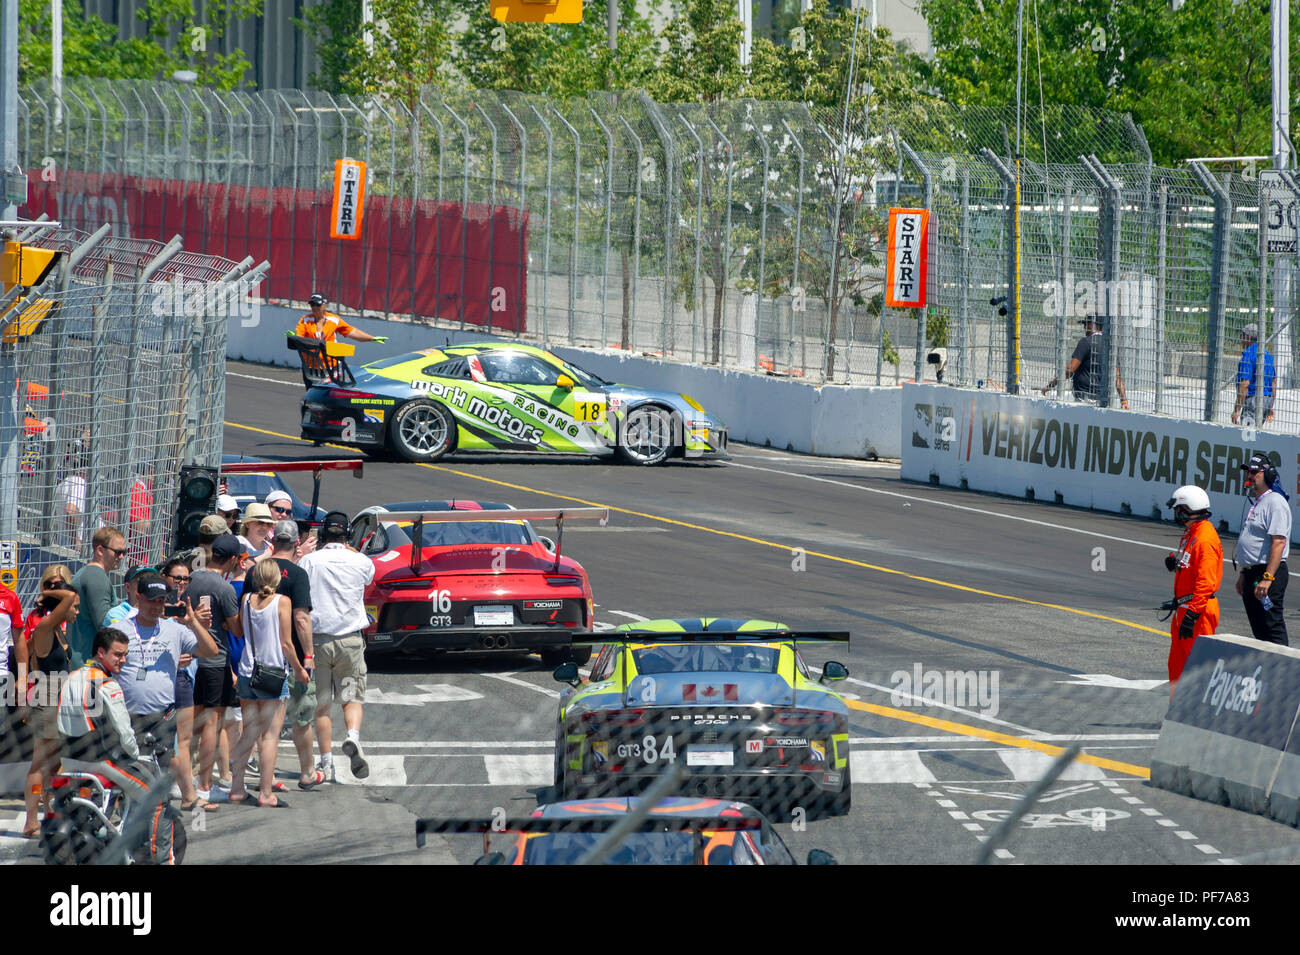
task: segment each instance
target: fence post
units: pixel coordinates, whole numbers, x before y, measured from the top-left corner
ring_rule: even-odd
[[[491,335],[493,328],[493,313],[491,307],[494,297],[494,278],[493,271],[495,260],[495,227],[496,189],[498,178],[498,128],[478,102],[473,101],[470,109],[476,109],[480,118],[487,126],[489,131],[491,156],[490,165],[488,219],[488,231],[489,235],[487,263],[489,299],[487,332]]]
[[[385,262],[386,278],[384,289],[384,312],[385,320],[391,318],[392,259],[392,245],[393,223],[395,216],[394,200],[398,192],[398,179],[396,150],[397,124],[393,116],[378,99],[372,99],[369,104],[383,116],[389,128],[389,192],[387,196],[387,234]],[[405,105],[398,99],[396,103],[405,112]],[[364,286],[361,299],[364,303]],[[413,167],[416,159],[413,155],[412,163]],[[412,118],[408,112],[408,120]]]
[[[569,256],[568,297],[568,344],[574,344],[576,334],[576,282],[579,239],[581,160],[581,145],[579,132],[558,110],[554,103],[549,103],[550,109],[571,133],[574,139],[574,186],[573,209],[573,235]]]
[[[675,308],[675,233],[677,217],[675,213],[674,152],[675,144],[671,132],[662,121],[658,106],[643,92],[638,94],[647,116],[659,137],[665,158],[665,177],[663,191],[662,221],[664,226],[665,270],[663,296],[663,320],[661,336],[661,354],[666,359],[673,349],[672,331]]]
[[[909,144],[895,133],[900,150],[918,170],[922,176],[924,207],[932,213],[933,201],[933,177],[928,168]],[[917,323],[915,365],[915,380],[919,383],[923,381],[924,363],[924,353],[926,345],[926,316],[931,306],[927,305],[924,309],[917,310]],[[927,255],[927,262],[932,264],[936,273],[938,268],[938,256]],[[928,283],[928,276],[921,277],[931,286],[927,299],[933,294],[933,288],[938,283]],[[933,222],[927,241],[932,244],[935,233]]]
[[[1256,430],[1264,427],[1264,393],[1267,347],[1269,341],[1267,321],[1268,271],[1267,230],[1265,217],[1268,207],[1268,199],[1264,176],[1260,175],[1256,180],[1258,203],[1257,227],[1258,231],[1258,300],[1254,407],[1252,409]]]
[[[1101,342],[1102,347],[1101,380],[1093,383],[1097,393],[1099,406],[1103,408],[1111,408],[1113,388],[1120,370],[1121,339],[1127,335],[1127,329],[1121,326],[1115,303],[1119,279],[1120,241],[1120,187],[1096,157],[1080,155],[1080,162],[1099,187],[1099,194],[1103,199],[1103,212],[1099,220],[1099,254],[1102,275],[1106,291],[1104,308],[1098,301],[1098,309],[1104,321]]]
[[[546,185],[545,189],[546,229],[544,239],[542,281],[542,332],[541,339],[544,344],[548,342],[548,319],[550,307],[548,289],[552,217],[551,213],[552,199],[553,147],[553,132],[550,125],[531,100],[528,104],[530,110],[542,125],[546,139]]]
[[[1007,218],[1006,233],[1008,243],[1007,256],[1007,293],[1005,305],[1007,312],[1006,330],[1007,344],[1005,359],[1006,390],[1008,394],[1019,394],[1019,370],[1015,358],[1017,351],[1017,330],[1015,325],[1019,295],[1018,277],[1016,272],[1017,260],[1015,248],[1017,241],[1017,219],[1018,203],[1015,193],[1017,178],[997,155],[987,148],[982,148],[981,154],[989,164],[993,166],[1003,184]]]
[[[801,238],[802,208],[805,154],[804,147],[791,126],[786,120],[782,119],[782,124],[791,138],[798,156],[798,172],[796,196],[793,253],[791,318],[787,336],[793,349],[794,301],[793,294],[799,294],[800,300],[804,299],[799,284],[799,266]],[[806,377],[806,327],[800,333],[801,370]],[[794,358],[792,350],[790,356],[790,365],[793,366]],[[806,304],[801,314],[807,315]]]
[[[727,170],[725,207],[726,211],[725,237],[723,247],[722,275],[715,293],[721,300],[721,308],[717,310],[716,322],[712,330],[712,361],[723,367],[725,351],[722,342],[723,327],[725,323],[726,288],[730,275],[732,223],[732,195],[734,160],[734,149],[731,141],[711,118],[706,116],[706,120],[725,147],[727,158]]]
[[[525,252],[528,230],[523,226],[528,216],[527,197],[527,130],[523,124],[499,95],[498,103],[515,128],[520,143],[519,190],[518,207],[521,211],[519,232],[520,236],[518,294],[522,296],[526,307],[527,299],[527,278],[528,264]],[[526,316],[523,309],[517,309],[516,322],[518,333],[522,334],[526,327]],[[607,225],[607,244],[608,242],[608,223]]]
[[[464,305],[465,287],[465,278],[467,270],[467,236],[466,219],[468,215],[469,197],[469,161],[470,131],[467,123],[444,99],[439,102],[461,129],[463,139],[462,172],[461,226],[460,293],[458,301],[459,322],[460,330],[465,331],[465,309]]]
[[[631,297],[628,321],[622,328],[621,347],[626,350],[631,348],[635,337],[636,327],[638,287],[641,242],[640,237],[641,191],[644,150],[642,140],[625,118],[620,115],[619,120],[634,143],[636,152],[633,228],[633,240],[632,251],[633,265],[631,287]]]
[[[695,363],[699,360],[696,345],[697,337],[696,333],[702,317],[704,304],[702,287],[701,264],[703,233],[704,151],[703,140],[683,114],[678,113],[678,119],[695,141],[697,146],[697,168],[696,243],[692,300],[696,305],[691,334],[691,362]]]
[[[1209,172],[1203,164],[1193,161],[1188,164],[1193,173],[1212,198],[1215,209],[1213,234],[1207,368],[1205,385],[1206,389],[1203,420],[1211,422],[1215,420],[1218,408],[1220,366],[1226,310],[1228,260],[1230,252],[1229,234],[1231,226],[1232,205],[1229,193]]]
[[[601,333],[599,347],[603,348],[608,347],[607,328],[607,294],[611,237],[612,199],[614,172],[614,140],[611,131],[589,102],[587,106],[593,118],[607,139],[607,152],[605,202],[605,221],[601,284]]]
[[[441,287],[442,250],[440,221],[443,211],[444,147],[445,128],[442,122],[428,105],[421,98],[418,105],[421,111],[434,123],[437,130],[438,144],[437,202],[435,209],[434,226],[434,264],[435,280],[433,321],[438,321],[438,298]],[[418,186],[415,201],[412,208],[411,239],[411,265],[409,270],[411,283],[412,318],[416,318],[416,276],[417,272],[415,253],[416,231],[416,217],[418,213]]]
[[[970,169],[964,166],[961,173],[960,251],[960,270],[959,285],[960,289],[959,344],[957,351],[959,363],[957,380],[959,384],[969,385],[973,379],[970,352],[970,246]]]
[[[757,102],[750,100],[746,102],[750,108],[749,119],[751,127],[762,148],[763,154],[760,223],[760,230],[758,246],[759,260],[755,306],[754,351],[756,360],[761,360],[758,344],[761,333],[762,305],[765,284],[766,238],[770,152],[766,137],[763,133],[761,120],[757,115]],[[772,360],[775,365],[778,345],[774,330]],[[848,369],[846,361],[846,379]]]
[[[1161,182],[1158,191],[1157,274],[1156,325],[1155,331],[1156,347],[1155,414],[1162,414],[1164,377],[1166,372],[1167,347],[1166,338],[1166,299],[1168,283],[1166,272],[1167,268],[1168,238],[1168,182]]]

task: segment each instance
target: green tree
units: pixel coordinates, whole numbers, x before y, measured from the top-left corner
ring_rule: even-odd
[[[238,20],[262,17],[262,0],[209,0],[200,8],[190,0],[147,0],[135,15],[146,25],[146,38],[127,41],[124,45],[128,52],[123,55],[154,66],[156,75],[165,76],[178,69],[192,69],[197,75],[197,84],[222,90],[231,90],[241,85],[251,65],[242,50],[236,49],[228,53],[219,52],[230,25]]]
[[[472,0],[464,5],[469,17],[468,28],[457,37],[454,66],[469,87],[480,89],[511,90],[565,100],[593,91],[644,88],[657,66],[658,52],[649,20],[640,14],[630,0],[621,2],[617,50],[608,50],[606,24],[606,0],[587,0],[583,21],[573,25],[500,22],[491,17],[485,3]]]
[[[786,176],[772,183],[784,227],[770,231],[766,295],[791,291],[798,248],[799,299],[803,290],[825,302],[828,310],[826,378],[832,378],[842,310],[847,303],[866,304],[871,314],[879,315],[884,229],[883,211],[871,200],[873,185],[882,172],[892,170],[896,158],[887,131],[894,123],[919,123],[936,112],[941,103],[930,88],[930,67],[905,45],[895,42],[886,28],[868,29],[864,16],[859,23],[854,83],[847,107],[847,135],[842,135],[853,46],[854,12],[829,6],[826,0],[817,0],[801,17],[788,47],[762,40],[755,42],[751,80],[752,94],[766,100],[805,100],[823,133],[804,136],[806,178],[800,231],[794,232],[797,182]]]
[[[295,26],[309,35],[314,43],[320,69],[308,76],[308,84],[313,88],[333,93],[358,94],[362,91],[350,76],[353,63],[355,39],[361,28],[362,0],[325,0],[303,8],[303,17],[292,20]]]
[[[661,35],[665,50],[660,66],[649,85],[650,96],[661,102],[714,102],[737,97],[745,85],[746,78],[739,61],[739,45],[744,32],[733,0],[686,0],[684,9],[668,23]]]

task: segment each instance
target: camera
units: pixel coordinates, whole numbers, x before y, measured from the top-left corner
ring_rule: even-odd
[[[164,617],[184,617],[188,611],[184,603],[180,604],[170,604],[164,606]]]

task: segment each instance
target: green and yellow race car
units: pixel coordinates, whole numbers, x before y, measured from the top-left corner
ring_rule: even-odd
[[[849,642],[847,632],[793,631],[781,623],[757,620],[697,618],[658,620],[624,625],[605,633],[591,635],[591,642],[605,644],[584,681],[573,663],[557,667],[554,678],[568,685],[559,700],[555,757],[555,784],[559,799],[632,795],[647,789],[666,764],[682,759],[686,768],[684,793],[789,807],[800,805],[834,814],[847,814],[852,803],[847,704],[824,684],[848,677],[845,665],[828,661],[815,680],[798,649],[801,642]]]
[[[525,452],[615,456],[631,464],[654,465],[676,456],[688,459],[727,459],[727,427],[688,395],[610,383],[541,348],[520,343],[494,341],[428,349],[370,362],[343,383],[333,380],[314,383],[301,400],[301,438],[350,444],[368,451],[388,451],[408,461],[431,462],[451,452]]]

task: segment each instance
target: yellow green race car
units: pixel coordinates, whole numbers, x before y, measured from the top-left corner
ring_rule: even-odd
[[[356,371],[355,380],[318,382],[309,387],[301,403],[301,438],[354,445],[368,451],[390,452],[407,461],[430,462],[452,452],[526,452],[615,456],[630,464],[655,465],[675,456],[690,459],[727,459],[727,427],[688,395],[610,383],[541,348],[520,343],[494,341],[427,349],[371,362]]]
[[[568,685],[559,700],[555,757],[555,784],[558,799],[634,795],[651,785],[665,766],[680,759],[686,765],[685,794],[821,809],[835,815],[848,813],[852,801],[847,708],[843,699],[824,684],[849,676],[844,664],[829,661],[815,680],[797,648],[802,642],[849,642],[847,632],[792,631],[783,624],[757,620],[696,618],[659,620],[624,625],[605,633],[591,635],[591,642],[604,644],[585,681],[571,662],[555,669],[555,679]]]

